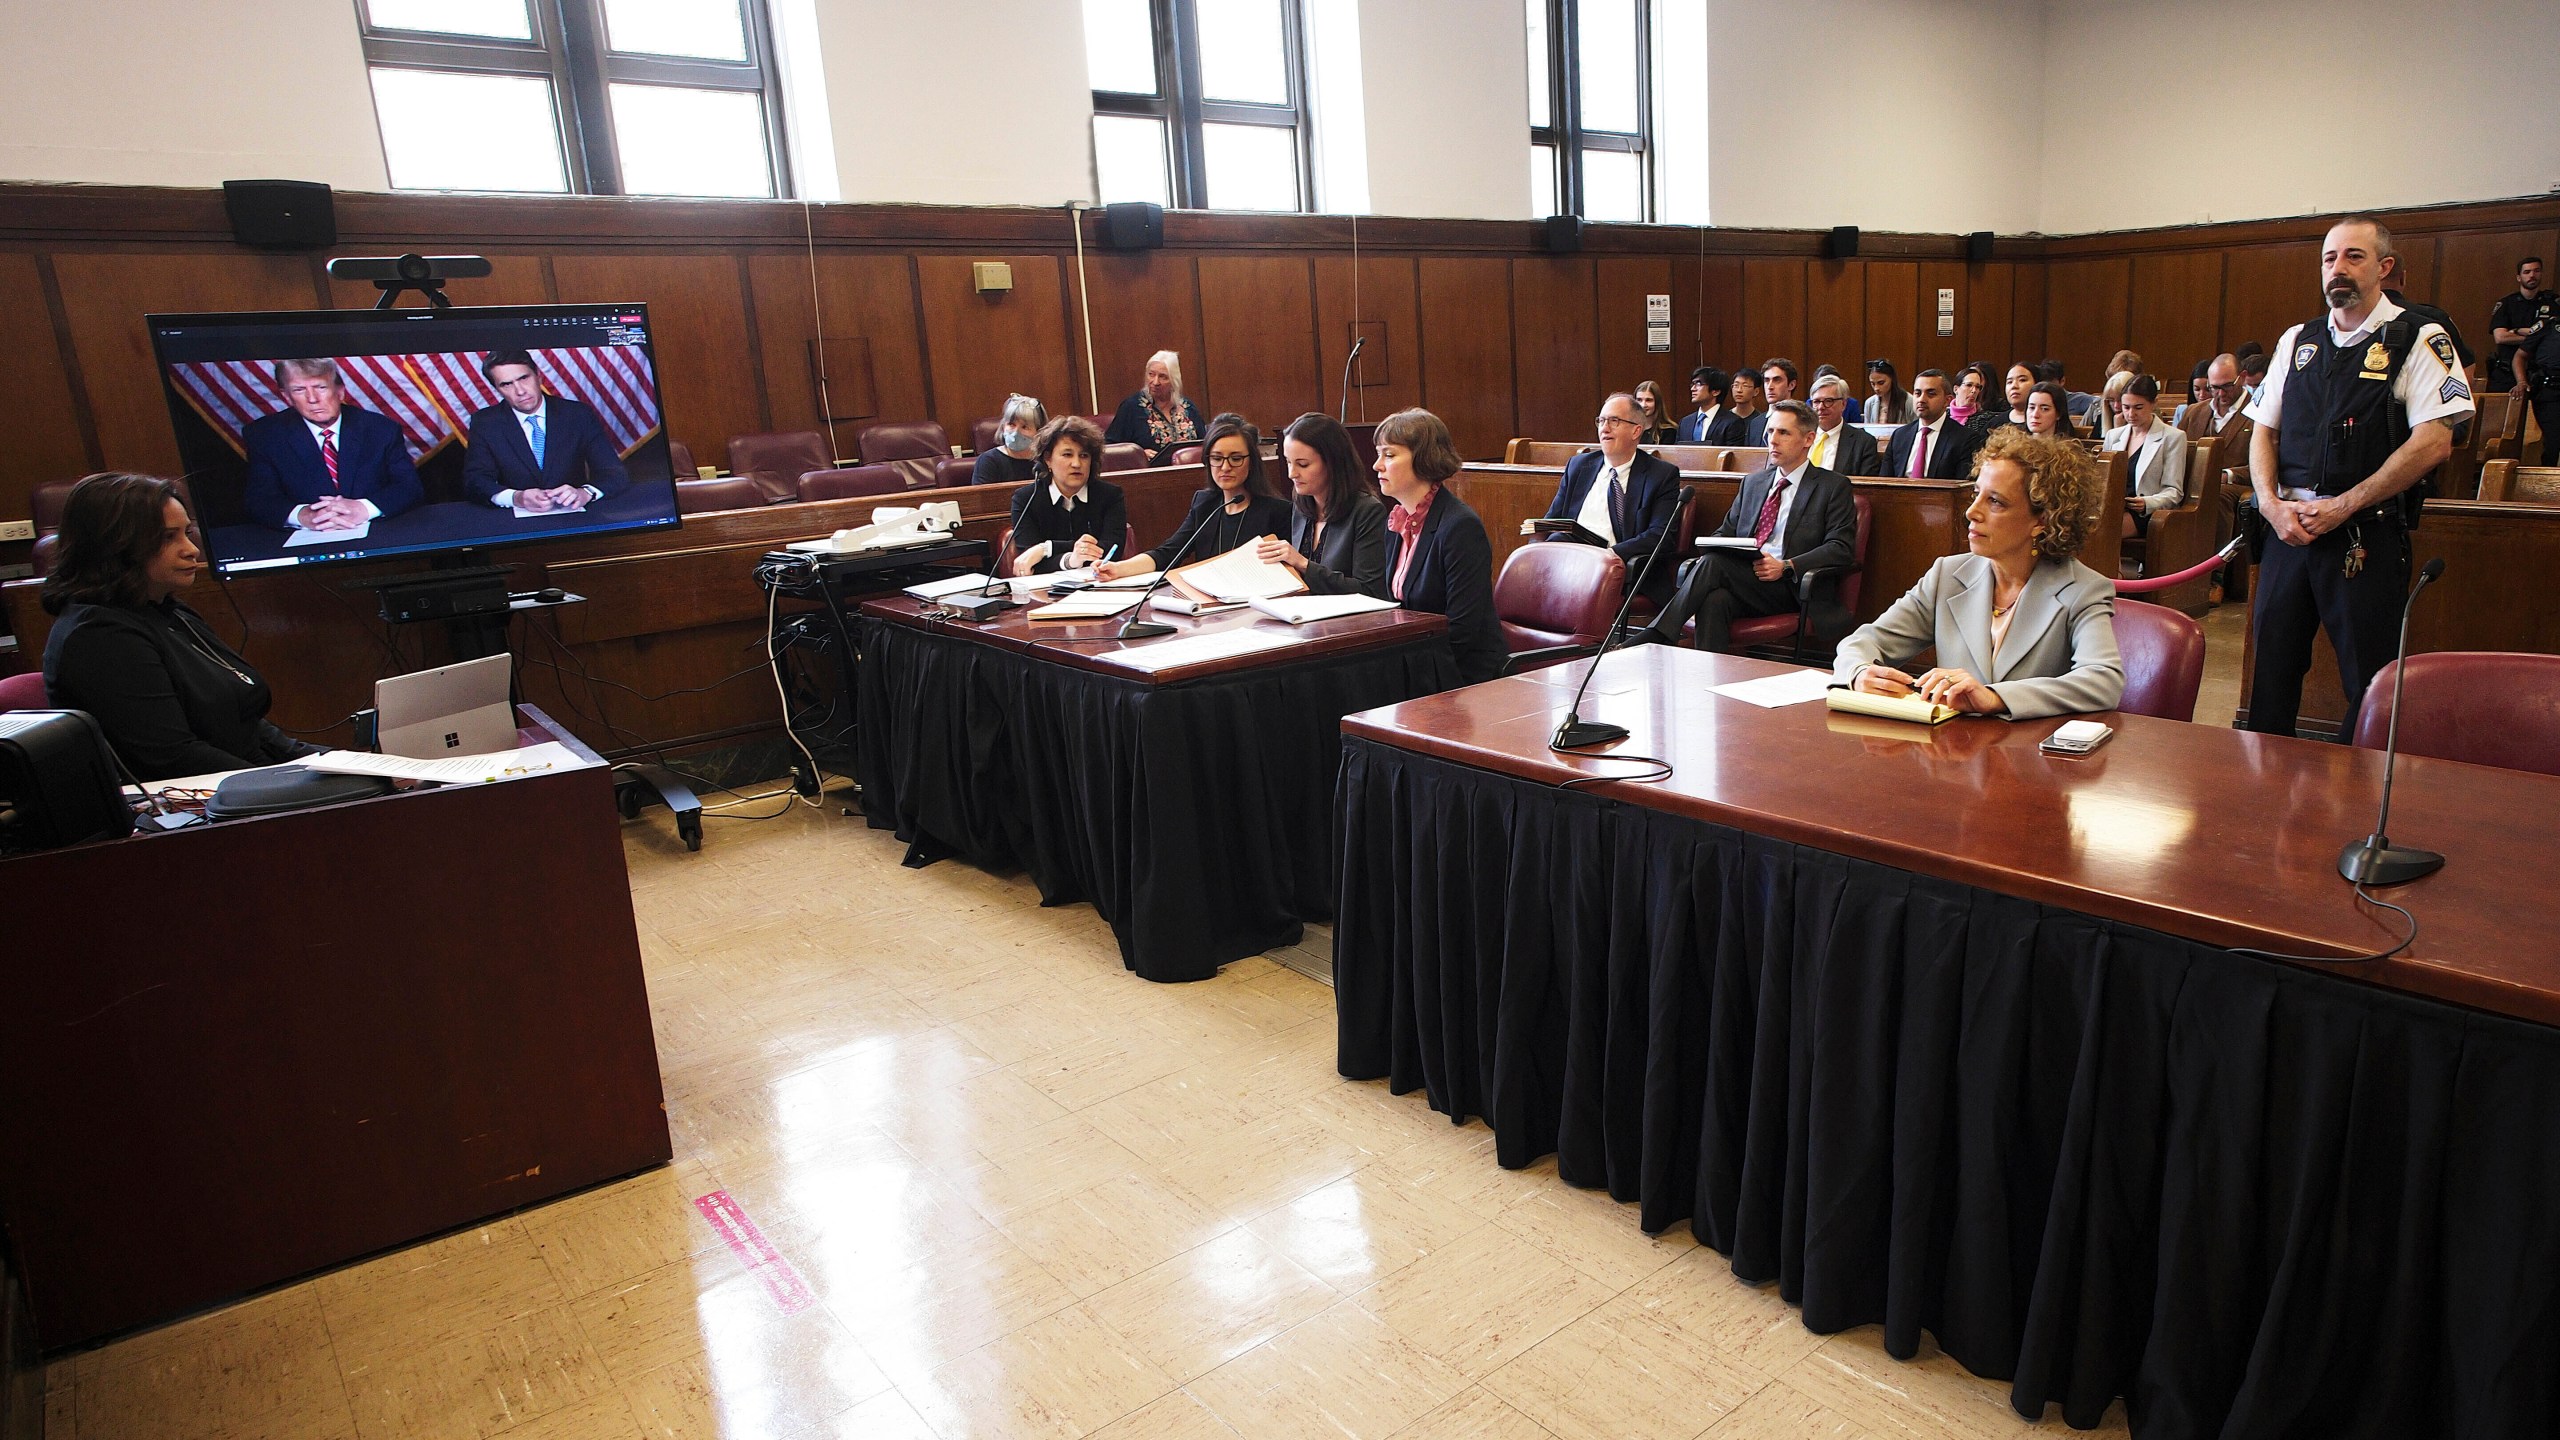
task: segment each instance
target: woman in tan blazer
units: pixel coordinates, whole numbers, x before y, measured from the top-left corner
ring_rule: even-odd
[[[1940,558],[1904,596],[1841,645],[1835,667],[1838,684],[1888,697],[1914,693],[1961,711],[2020,719],[2116,709],[2125,682],[2112,625],[2115,585],[2074,558],[2094,522],[2100,473],[2082,445],[2004,428],[1987,439],[1977,461],[1976,495],[1966,512],[1968,554]],[[1915,678],[1897,667],[1933,646],[1937,665]]]

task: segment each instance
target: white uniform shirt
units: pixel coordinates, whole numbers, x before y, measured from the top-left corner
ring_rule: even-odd
[[[2393,391],[2412,428],[2429,421],[2470,415],[2476,409],[2470,390],[2455,365],[2456,353],[2442,326],[2429,321],[2420,325],[2414,342],[2403,363]],[[2318,354],[2318,346],[2300,341],[2301,324],[2287,329],[2272,354],[2264,385],[2246,411],[2255,424],[2275,430],[2279,427],[2286,379],[2291,372],[2311,364]],[[2339,333],[2333,317],[2329,325],[2332,341],[2341,349],[2365,343],[2403,309],[2385,297],[2381,299],[2362,328],[2351,335]],[[2279,489],[2280,498],[2299,501],[2317,500],[2316,494],[2299,486]]]

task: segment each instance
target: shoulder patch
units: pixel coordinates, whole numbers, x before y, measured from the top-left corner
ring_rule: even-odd
[[[2317,356],[2319,348],[2316,343],[2304,343],[2296,347],[2293,359],[2293,368],[2298,371],[2303,369]]]
[[[2455,349],[2448,336],[2440,330],[2434,330],[2426,336],[2428,347],[2447,369],[2457,375],[2462,374],[2463,366],[2459,363]]]

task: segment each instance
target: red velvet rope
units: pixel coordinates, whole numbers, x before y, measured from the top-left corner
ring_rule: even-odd
[[[2200,563],[2169,575],[2116,581],[2118,594],[2147,594],[2173,587],[2209,574],[2226,564],[2236,553],[2242,541],[2236,539],[2222,550]]]

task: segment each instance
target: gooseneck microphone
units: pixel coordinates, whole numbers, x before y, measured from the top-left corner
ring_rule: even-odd
[[[1629,733],[1625,727],[1596,721],[1583,721],[1579,716],[1579,705],[1601,661],[1622,636],[1627,616],[1665,545],[1693,498],[1695,488],[1683,485],[1678,492],[1673,510],[1667,515],[1654,547],[1627,588],[1621,607],[1577,688],[1568,712],[1549,743],[1552,750],[1568,750],[1626,739]]]
[[[1339,394],[1337,420],[1340,424],[1346,420],[1351,376],[1354,363],[1365,347],[1366,336],[1356,338],[1347,356],[1343,372],[1342,384]]]
[[[1142,619],[1153,597],[1170,578],[1171,573],[1201,534],[1209,530],[1216,513],[1225,503],[1224,492],[1211,483],[1218,497],[1211,510],[1164,565],[1158,569],[1155,579],[1146,589],[1117,634],[1117,638],[1125,640],[1157,637],[1174,633],[1175,627],[1165,622]]]
[[[2441,868],[2445,858],[2441,853],[2391,845],[2387,833],[2396,760],[2397,729],[2406,677],[2408,620],[2420,593],[2441,576],[2446,563],[2440,556],[2424,565],[2404,607],[2395,668],[2391,721],[2387,731],[2384,783],[2379,813],[2373,833],[2363,840],[2350,843],[2341,851],[2337,867],[2342,877],[2358,885],[2385,886],[2409,882]]]

